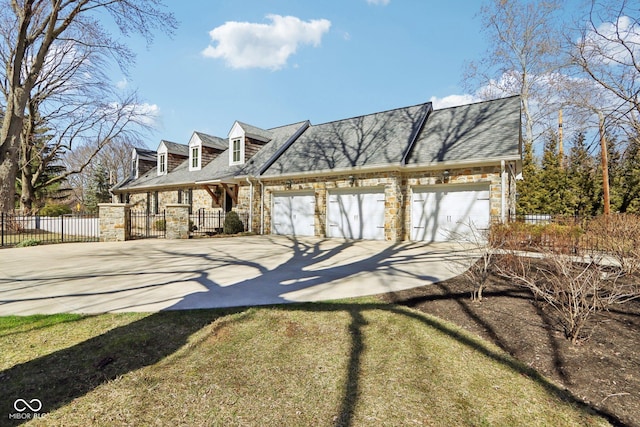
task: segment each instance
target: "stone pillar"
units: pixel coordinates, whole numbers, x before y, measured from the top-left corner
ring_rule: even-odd
[[[100,241],[105,242],[123,241],[130,240],[130,205],[119,203],[106,203],[104,204],[99,204],[99,219]]]
[[[166,239],[189,239],[189,204],[167,204],[165,208],[166,230]]]

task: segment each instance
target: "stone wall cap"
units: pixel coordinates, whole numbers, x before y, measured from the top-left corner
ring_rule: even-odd
[[[172,208],[179,207],[183,207],[187,208],[191,205],[187,204],[183,204],[169,203],[171,204],[166,204],[165,207],[167,208],[171,207]]]
[[[122,203],[101,203],[97,205],[99,206],[97,207],[129,207],[133,206],[132,204]]]

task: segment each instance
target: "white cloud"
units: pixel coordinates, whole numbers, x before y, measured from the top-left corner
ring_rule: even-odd
[[[120,81],[116,82],[116,87],[121,90],[125,89],[128,85],[129,83],[126,77],[123,77]]]
[[[458,95],[454,94],[440,98],[434,96],[430,98],[429,102],[432,102],[434,109],[440,109],[463,105],[481,101],[480,97],[470,94],[466,94]]]
[[[368,4],[379,5],[387,6],[390,2],[390,0],[366,0]]]
[[[230,21],[214,29],[209,33],[214,45],[210,45],[201,52],[205,57],[218,58],[224,59],[227,65],[233,68],[263,68],[276,70],[285,66],[289,57],[295,53],[300,45],[308,44],[315,47],[319,46],[323,35],[330,29],[331,22],[325,19],[303,21],[296,17],[270,14],[266,18],[272,22],[265,24]]]
[[[587,52],[591,55],[591,59],[598,59],[605,64],[623,64],[631,62],[631,55],[635,56],[640,55],[640,26],[627,16],[620,16],[616,22],[604,22],[598,26],[597,30],[589,32],[583,41],[585,45]]]

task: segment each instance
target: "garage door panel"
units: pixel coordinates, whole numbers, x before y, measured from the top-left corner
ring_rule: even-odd
[[[465,240],[471,238],[474,230],[486,228],[489,224],[490,212],[489,190],[486,185],[467,188],[439,188],[415,189],[412,198],[412,211],[411,215],[412,227],[411,239],[417,241],[432,241]]]
[[[384,240],[384,219],[385,201],[383,192],[355,192],[353,193],[334,193],[329,195],[329,199],[327,219],[328,227],[327,233],[329,237],[334,237],[354,239],[363,239]]]
[[[274,196],[272,215],[272,220],[273,224],[272,229],[273,234],[300,236],[313,236],[315,233],[314,218],[315,220],[315,198],[313,194],[307,195],[280,195]]]

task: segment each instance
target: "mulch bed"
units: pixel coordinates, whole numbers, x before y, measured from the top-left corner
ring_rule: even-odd
[[[563,330],[554,313],[534,298],[528,290],[515,286],[496,276],[492,276],[482,302],[471,301],[471,286],[460,276],[437,284],[384,295],[384,301],[405,305],[447,320],[494,343],[562,388],[566,389],[574,398],[609,416],[614,424],[640,427],[640,301],[636,300],[619,305],[612,310],[596,314],[586,332],[589,336],[574,346],[565,336]]]

